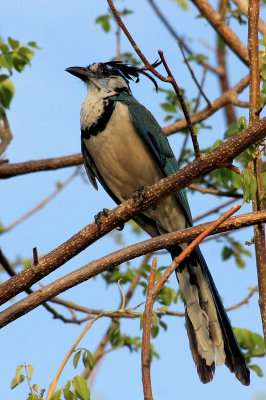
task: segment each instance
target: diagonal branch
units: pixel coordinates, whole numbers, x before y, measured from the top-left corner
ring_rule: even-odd
[[[153,400],[150,373],[150,340],[151,334],[150,334],[152,318],[153,306],[157,296],[170,276],[179,266],[190,253],[202,242],[204,238],[210,234],[220,225],[234,213],[239,210],[241,206],[239,205],[233,207],[224,214],[217,220],[210,223],[208,227],[187,246],[177,258],[176,256],[171,264],[160,278],[156,284],[155,279],[157,258],[154,260],[149,280],[144,314],[143,317],[143,329],[142,352],[142,376],[144,395],[145,400]]]
[[[66,290],[107,270],[122,263],[139,256],[175,244],[188,243],[196,237],[208,227],[211,223],[204,224],[184,230],[153,238],[137,244],[126,247],[101,258],[77,270],[38,290],[0,313],[0,328],[8,324],[14,320],[27,313],[41,304]],[[259,222],[266,222],[266,211],[247,214],[231,218],[214,231],[215,234],[229,230],[237,229],[255,224]]]
[[[137,201],[132,198],[118,206],[109,212],[107,216],[102,216],[100,228],[95,222],[87,226],[64,243],[40,259],[38,265],[33,265],[1,285],[0,303],[2,304],[22,291],[32,285],[58,268],[100,238],[121,224],[133,218],[138,212],[152,207],[164,198],[171,194],[187,187],[191,182],[200,177],[205,175],[218,168],[230,165],[236,156],[242,152],[252,144],[260,141],[265,136],[266,118],[265,118],[232,137],[220,146],[196,159],[191,163],[176,173],[165,178],[153,185],[146,188],[144,198],[142,202]]]
[[[213,27],[217,32],[224,40],[231,49],[239,58],[242,61],[248,66],[248,52],[246,47],[237,36],[223,20],[221,16],[210,4],[207,0],[191,0],[194,4]]]

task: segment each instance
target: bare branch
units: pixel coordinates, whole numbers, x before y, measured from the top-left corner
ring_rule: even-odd
[[[204,194],[211,194],[216,196],[227,197],[232,197],[236,199],[240,199],[243,198],[243,195],[239,193],[232,193],[219,190],[211,188],[207,188],[194,184],[190,184],[189,187],[192,190],[194,190]]]
[[[77,165],[83,164],[82,154],[77,154],[61,157],[46,159],[29,161],[21,163],[10,164],[6,164],[0,165],[0,179],[4,179],[16,176],[30,173],[35,172],[51,170],[55,170],[61,168],[69,167]]]

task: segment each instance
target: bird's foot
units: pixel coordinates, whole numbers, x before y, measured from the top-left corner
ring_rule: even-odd
[[[95,222],[100,229],[101,227],[101,219],[103,216],[107,217],[110,210],[106,208],[104,208],[104,209],[94,216]]]
[[[133,197],[134,201],[139,201],[140,205],[142,205],[144,200],[146,190],[147,186],[141,186],[138,190],[133,193]]]
[[[119,231],[122,231],[124,228],[125,224],[121,221],[120,223],[119,221],[119,224],[117,228],[115,228]]]

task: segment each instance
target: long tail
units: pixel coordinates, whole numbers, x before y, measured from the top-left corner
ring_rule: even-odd
[[[250,372],[246,365],[245,360],[234,334],[220,297],[208,268],[199,248],[197,248],[176,271],[177,278],[179,282],[181,292],[185,302],[185,306],[186,324],[192,356],[196,365],[199,376],[202,382],[206,383],[210,382],[213,378],[215,370],[215,364],[220,365],[225,364],[243,385],[249,385],[250,381]],[[180,249],[172,248],[171,250],[172,257],[176,256]]]

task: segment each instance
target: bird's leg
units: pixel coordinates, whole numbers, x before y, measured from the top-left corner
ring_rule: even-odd
[[[101,227],[101,219],[103,216],[107,217],[110,210],[106,208],[103,209],[103,210],[98,213],[94,216],[95,222],[100,229]]]
[[[134,201],[139,201],[140,205],[144,204],[143,203],[144,198],[145,194],[145,193],[147,186],[141,186],[140,188],[133,193],[133,197]]]

